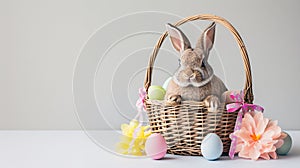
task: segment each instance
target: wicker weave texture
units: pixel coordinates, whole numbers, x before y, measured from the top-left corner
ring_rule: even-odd
[[[155,133],[161,133],[164,137],[167,143],[168,147],[168,152],[173,154],[186,155],[201,155],[200,145],[205,136],[209,133],[216,133],[221,139],[223,143],[223,152],[226,153],[229,151],[230,143],[229,135],[234,128],[237,113],[227,113],[223,108],[219,108],[217,112],[209,112],[203,104],[203,102],[185,101],[179,105],[175,106],[164,106],[163,101],[147,100],[146,103],[146,107],[151,129]]]

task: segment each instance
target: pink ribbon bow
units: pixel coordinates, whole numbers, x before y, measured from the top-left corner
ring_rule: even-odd
[[[235,102],[226,105],[227,112],[234,112],[239,111],[238,114],[235,125],[234,131],[240,130],[241,128],[242,120],[244,113],[251,111],[259,111],[263,112],[264,110],[262,106],[251,104],[245,103],[243,98],[244,96],[243,92],[241,90],[241,94],[237,93],[235,94],[233,91],[230,95],[230,98],[234,100]],[[229,152],[229,156],[232,160],[234,158],[237,142],[237,137],[232,134],[230,136],[231,140],[231,144]]]
[[[139,88],[139,98],[136,103],[136,106],[139,111],[144,110],[145,112],[146,108],[145,103],[145,99],[147,94],[145,88]]]

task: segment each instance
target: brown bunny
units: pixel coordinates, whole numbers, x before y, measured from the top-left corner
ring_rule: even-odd
[[[197,43],[195,48],[192,48],[188,39],[180,29],[170,24],[167,24],[167,30],[174,48],[180,53],[180,65],[178,69],[175,73],[167,88],[165,99],[166,101],[166,105],[175,105],[180,103],[185,100],[202,101],[204,100],[206,106],[211,110],[216,110],[219,105],[221,96],[227,89],[223,82],[219,78],[215,76],[212,67],[208,63],[209,52],[212,48],[214,43],[215,29],[216,25],[214,21],[209,27],[205,29]]]

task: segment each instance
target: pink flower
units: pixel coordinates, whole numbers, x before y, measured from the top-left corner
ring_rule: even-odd
[[[141,111],[143,109],[145,112],[146,110],[145,99],[147,94],[145,89],[143,88],[139,88],[139,98],[136,103],[136,105],[137,109]]]
[[[240,130],[238,130],[233,133],[237,138],[237,142],[236,153],[239,152],[239,157],[248,158],[253,160],[257,160],[258,158],[262,158],[268,160],[271,158],[277,159],[276,148],[279,148],[283,143],[283,139],[286,135],[281,132],[281,128],[277,125],[277,121],[272,121],[266,118],[264,118],[262,112],[249,112],[245,114],[245,115],[242,121],[242,125]]]

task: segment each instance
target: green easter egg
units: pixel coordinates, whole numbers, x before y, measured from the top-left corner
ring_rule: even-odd
[[[171,82],[172,77],[169,77],[164,83],[162,87],[163,87],[166,91],[169,84],[170,80]]]
[[[150,100],[163,100],[166,92],[165,89],[160,86],[150,86],[148,90],[148,96]]]
[[[279,155],[284,155],[288,154],[289,150],[290,151],[292,144],[292,140],[290,135],[285,132],[283,132],[287,134],[287,136],[284,140],[284,144],[279,148],[276,150],[276,153]]]

